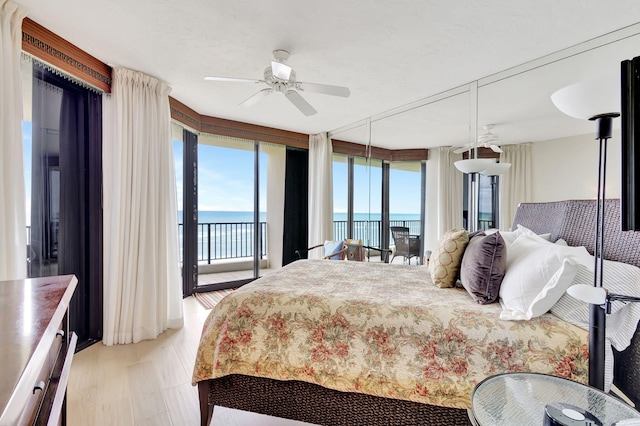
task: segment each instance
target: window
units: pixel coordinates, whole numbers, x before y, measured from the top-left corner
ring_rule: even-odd
[[[334,240],[341,240],[350,237],[349,226],[348,228],[349,219],[348,215],[349,211],[349,158],[347,155],[334,153],[332,165],[333,181],[333,202]]]
[[[390,226],[398,226],[409,227],[410,234],[415,235],[421,235],[421,198],[420,194],[421,188],[421,163],[418,161],[406,161],[404,162],[394,162],[390,163],[390,180],[389,184],[390,188]]]
[[[463,226],[468,230],[474,229],[483,230],[499,227],[498,216],[498,192],[499,176],[485,176],[481,174],[476,174],[472,176],[465,174],[463,182]],[[469,225],[469,201],[477,203],[476,207],[478,212],[477,223],[475,227]],[[470,188],[475,188],[476,193],[470,193]]]
[[[101,202],[102,174],[102,96],[50,71],[34,60],[23,59],[23,132],[27,227],[27,272],[29,277],[74,274],[78,279],[77,289],[69,307],[69,320],[78,337],[79,349],[102,338],[102,211]]]

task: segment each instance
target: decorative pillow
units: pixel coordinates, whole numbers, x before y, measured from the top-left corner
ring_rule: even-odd
[[[345,242],[346,251],[345,249],[345,256],[346,260],[355,261],[363,261],[365,258],[365,252],[364,248],[362,244],[362,240],[348,239]]]
[[[324,256],[330,260],[340,260],[344,259],[344,255],[343,248],[344,240],[336,241],[331,241],[327,240],[324,244],[323,251],[324,249]]]
[[[505,274],[507,260],[506,251],[506,245],[500,233],[499,231],[486,236],[482,234],[478,234],[471,238],[464,252],[461,264],[460,273],[460,279],[464,287],[473,299],[480,304],[486,304],[495,302],[498,298],[501,283]]]
[[[509,253],[506,271],[500,290],[500,301],[503,309],[499,317],[504,320],[527,320],[541,315],[547,312],[562,296],[571,283],[576,273],[578,264],[589,264],[591,256],[584,247],[573,247],[551,244],[533,236],[521,235],[508,248]]]
[[[428,268],[432,282],[437,286],[443,288],[454,287],[457,277],[462,257],[469,240],[467,230],[459,230],[453,229],[446,232],[439,240],[429,259],[429,264]]]

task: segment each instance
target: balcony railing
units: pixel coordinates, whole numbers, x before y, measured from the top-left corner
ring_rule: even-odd
[[[355,220],[353,226],[353,238],[362,240],[367,245],[374,247],[381,247],[382,225],[382,221],[378,220],[371,221],[361,220]],[[390,227],[397,226],[408,227],[410,235],[420,235],[420,220],[390,220]],[[347,221],[334,221],[334,239],[339,240],[347,238]],[[390,233],[389,233],[389,242],[394,243]]]
[[[236,222],[234,223],[199,223],[197,232],[198,262],[205,262],[210,265],[212,261],[225,259],[248,258],[253,257],[254,251],[254,222]],[[260,237],[259,258],[262,259],[267,255],[267,226],[266,222],[260,222]],[[180,242],[181,248],[183,245],[183,224],[178,225]]]
[[[198,223],[198,262],[205,262],[209,264],[215,260],[243,258],[253,257],[254,226],[253,222],[238,222],[234,223]],[[361,239],[369,246],[380,247],[382,228],[382,221],[354,221],[354,239]],[[416,235],[420,234],[420,220],[391,220],[389,226],[402,226],[409,227],[410,233]],[[260,246],[259,255],[260,259],[264,258],[267,254],[266,222],[260,222]],[[338,240],[347,238],[347,221],[334,221],[334,238]],[[181,247],[183,243],[183,224],[179,224],[179,235]]]

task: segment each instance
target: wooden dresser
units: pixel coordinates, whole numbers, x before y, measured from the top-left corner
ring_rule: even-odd
[[[68,323],[68,307],[78,282],[74,275],[67,275],[0,282],[0,425],[54,425],[66,423],[66,386],[77,339],[74,333],[69,334]]]

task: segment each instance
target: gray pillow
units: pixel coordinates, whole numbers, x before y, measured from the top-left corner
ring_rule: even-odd
[[[474,300],[481,304],[486,304],[495,302],[498,298],[501,284],[506,271],[506,243],[498,231],[489,235],[479,234],[474,236],[469,242],[464,253],[461,264],[460,277],[463,286]]]

